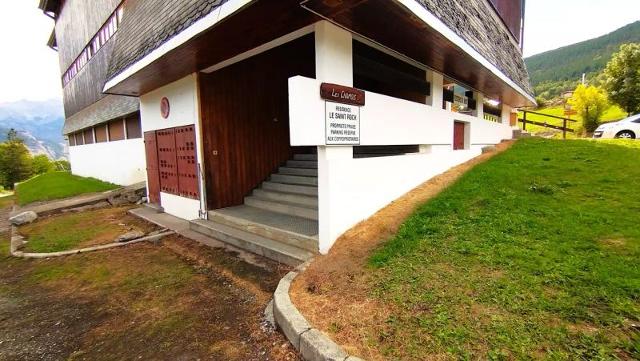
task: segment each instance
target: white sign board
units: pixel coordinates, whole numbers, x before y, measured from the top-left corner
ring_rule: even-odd
[[[326,145],[360,145],[360,107],[356,106],[331,102],[327,101],[325,107],[325,125]]]

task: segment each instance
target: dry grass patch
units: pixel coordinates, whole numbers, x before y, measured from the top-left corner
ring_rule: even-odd
[[[25,246],[25,251],[42,253],[62,251],[111,243],[119,236],[130,231],[139,231],[147,233],[159,228],[127,213],[131,206],[109,207],[93,210],[74,213],[66,213],[54,215],[39,219],[33,223],[19,227],[19,232],[28,242]]]
[[[367,262],[371,253],[385,241],[394,235],[405,220],[422,204],[437,195],[452,184],[468,170],[494,156],[497,152],[484,154],[431,179],[379,211],[371,217],[355,226],[338,239],[328,255],[319,257],[294,281],[291,291],[292,300],[313,325],[329,334],[346,349],[370,360],[382,360],[386,359],[376,347],[380,337],[395,337],[388,331],[382,331],[380,336],[378,330],[388,329],[388,321],[397,305],[382,303],[371,296],[372,273],[367,269]],[[508,149],[514,142],[508,142],[498,145],[498,152]],[[442,357],[436,355],[435,359]]]
[[[178,236],[165,237],[161,246],[145,243],[103,251],[46,260],[29,260],[0,258],[0,330],[0,344],[7,345],[0,349],[0,360],[9,359],[119,360],[125,359],[162,360],[269,360],[298,361],[298,356],[282,335],[265,327],[262,322],[263,311],[279,280],[288,270],[266,261],[266,268],[246,263],[225,250],[209,248]]]

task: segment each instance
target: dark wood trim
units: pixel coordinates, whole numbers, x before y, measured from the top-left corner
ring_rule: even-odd
[[[333,102],[353,105],[358,106],[365,106],[365,92],[361,90],[356,88],[329,83],[322,83],[320,89],[320,95],[322,99],[328,100]]]

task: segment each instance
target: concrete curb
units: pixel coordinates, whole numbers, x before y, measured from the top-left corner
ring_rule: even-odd
[[[18,248],[18,242],[22,242],[23,238],[12,228],[11,245],[10,251],[12,256],[22,258],[40,259],[58,257],[90,252],[107,249],[125,246],[146,241],[156,241],[164,237],[176,233],[171,231],[161,233],[136,239],[128,242],[118,242],[102,245],[72,250],[48,253],[25,253],[17,250]]]
[[[287,338],[306,361],[363,361],[362,359],[349,355],[338,345],[332,340],[320,331],[312,327],[291,301],[289,294],[289,290],[292,282],[299,273],[293,270],[281,279],[274,294],[273,303],[273,312],[276,324],[280,328]],[[298,268],[304,270],[309,263],[305,263]]]

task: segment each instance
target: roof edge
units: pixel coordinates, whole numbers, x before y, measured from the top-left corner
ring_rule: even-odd
[[[236,13],[257,0],[228,0],[212,12],[168,40],[152,51],[137,60],[115,75],[110,77],[103,88],[103,93],[111,93],[111,89],[115,87],[144,68],[176,48],[184,44],[199,34],[207,30],[228,17]]]
[[[461,37],[454,32],[445,24],[433,14],[426,9],[416,0],[394,0],[403,6],[426,24],[441,34],[447,39],[457,46],[463,51],[469,55],[514,90],[523,96],[527,100],[532,103],[528,105],[538,105],[533,95],[527,92],[508,76],[477,51]]]

